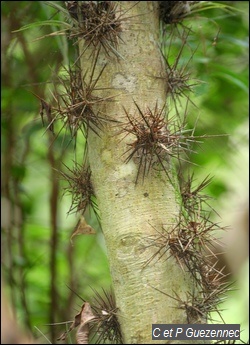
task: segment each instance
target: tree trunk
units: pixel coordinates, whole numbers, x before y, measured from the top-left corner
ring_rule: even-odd
[[[166,101],[167,92],[165,80],[153,77],[161,74],[165,67],[159,45],[159,16],[158,2],[144,1],[137,2],[125,1],[118,3],[117,13],[125,13],[121,17],[121,31],[116,53],[107,54],[102,47],[99,53],[82,39],[79,39],[79,49],[83,79],[89,78],[95,62],[94,76],[92,80],[98,79],[94,95],[103,98],[112,97],[98,104],[99,114],[104,114],[114,121],[107,121],[99,136],[89,129],[87,141],[89,161],[92,173],[92,180],[99,207],[102,227],[106,243],[112,278],[124,343],[131,344],[140,344],[162,343],[151,339],[151,329],[153,323],[187,323],[186,310],[178,308],[178,302],[164,293],[185,298],[187,292],[192,290],[193,283],[190,273],[184,272],[174,257],[167,259],[169,252],[161,257],[159,255],[152,259],[157,250],[154,239],[161,233],[172,230],[178,219],[180,208],[180,197],[178,184],[170,181],[167,175],[171,176],[171,180],[177,180],[171,167],[166,175],[165,171],[151,169],[145,177],[140,174],[137,183],[135,184],[138,171],[138,163],[132,159],[125,163],[130,145],[135,139],[133,135],[122,132],[122,124],[127,123],[126,111],[131,117],[139,116],[137,105],[143,112],[149,109],[162,109]]]

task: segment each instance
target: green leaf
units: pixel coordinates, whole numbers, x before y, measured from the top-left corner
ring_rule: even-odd
[[[62,12],[67,16],[69,17],[69,14],[67,10],[58,4],[56,3],[58,2],[52,1],[44,1],[44,3],[56,9],[61,12]]]
[[[235,75],[235,76],[231,74],[220,72],[216,72],[218,73],[213,73],[213,76],[220,77],[225,79],[229,81],[236,86],[240,88],[248,94],[248,92],[249,90],[247,85]]]
[[[213,63],[214,71],[212,74],[213,76],[220,77],[229,81],[236,86],[241,88],[242,90],[248,94],[248,87],[247,80],[243,81],[245,80],[240,79],[240,74],[238,74],[229,70],[229,68],[227,68],[221,65],[215,64],[214,65]]]
[[[56,20],[47,20],[45,21],[41,21],[32,23],[25,25],[19,29],[17,30],[12,31],[12,33],[18,32],[30,29],[37,27],[44,26],[56,26],[60,27],[64,26],[66,30],[71,28],[71,25],[65,22]]]
[[[237,12],[237,11],[243,13],[243,11],[235,7],[224,4],[223,3],[215,2],[203,1],[205,2],[198,2],[198,3],[193,5],[192,8],[191,12],[192,14],[207,10],[212,9],[220,9],[230,13]]]

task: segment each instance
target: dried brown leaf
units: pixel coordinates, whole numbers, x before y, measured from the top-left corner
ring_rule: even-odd
[[[94,234],[97,232],[88,224],[87,223],[84,217],[85,216],[81,216],[77,224],[74,229],[70,239],[71,241],[72,246],[73,246],[73,242],[72,240],[76,235],[85,234]]]
[[[87,302],[85,302],[80,313],[80,326],[76,334],[76,340],[77,344],[88,344],[89,342],[89,322],[96,318],[92,311],[90,304]]]
[[[88,344],[88,323],[95,318],[95,317],[88,302],[84,302],[83,306],[82,304],[81,310],[76,316],[69,329],[60,336],[57,340],[62,340],[62,341],[66,339],[68,333],[72,331],[72,330],[80,325],[79,329],[78,329],[76,337],[77,337],[77,344]],[[87,342],[81,342],[86,340],[87,338]]]

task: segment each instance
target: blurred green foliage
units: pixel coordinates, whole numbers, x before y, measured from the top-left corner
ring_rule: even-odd
[[[65,36],[55,36],[37,39],[59,29],[51,26],[41,26],[20,32],[12,32],[28,24],[41,21],[54,20],[66,21],[64,15],[42,1],[2,1],[2,104],[1,129],[2,189],[2,245],[3,249],[2,274],[9,297],[16,309],[18,320],[24,325],[32,330],[41,343],[47,341],[34,328],[38,329],[54,341],[65,329],[65,325],[57,326],[44,326],[51,321],[51,312],[57,322],[72,320],[82,302],[71,290],[72,289],[83,298],[89,299],[93,294],[91,287],[97,289],[108,288],[111,282],[104,240],[96,218],[89,214],[85,218],[98,231],[96,236],[87,235],[74,237],[72,247],[69,239],[78,220],[74,214],[67,215],[72,198],[66,195],[62,197],[64,182],[59,180],[60,191],[57,196],[57,238],[55,263],[57,272],[56,281],[57,305],[51,310],[51,247],[52,231],[50,199],[55,185],[49,154],[52,146],[54,158],[58,163],[58,167],[62,168],[60,161],[71,167],[75,159],[82,161],[85,141],[79,133],[77,151],[74,153],[74,143],[69,143],[69,135],[62,131],[53,145],[39,115],[39,100],[33,93],[43,98],[53,100],[53,82],[57,84],[56,75],[62,71],[62,66],[74,62],[77,55],[76,48]],[[185,50],[180,63],[190,60],[190,52],[196,51],[189,65],[194,77],[203,82],[194,88],[195,94],[190,96],[191,101],[188,112],[188,124],[190,128],[196,127],[195,135],[216,135],[224,133],[229,135],[204,140],[197,154],[192,155],[191,160],[195,165],[188,168],[195,171],[197,182],[201,181],[208,175],[214,176],[214,181],[206,188],[206,193],[215,198],[212,206],[219,212],[225,205],[225,199],[244,201],[247,197],[248,156],[246,152],[248,145],[248,12],[249,2],[236,1],[226,2],[241,12],[229,13],[214,9],[199,13],[195,17],[184,20],[183,24],[192,29],[189,39],[189,46]],[[172,52],[179,49],[178,40],[172,44]],[[232,323],[237,323],[237,319],[230,318]],[[63,6],[64,2],[54,2]]]

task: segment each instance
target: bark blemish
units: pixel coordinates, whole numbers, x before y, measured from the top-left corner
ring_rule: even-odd
[[[112,86],[116,89],[124,89],[129,92],[134,92],[136,88],[137,78],[134,76],[130,75],[126,75],[126,76],[120,73],[116,73],[114,77],[112,82]]]

